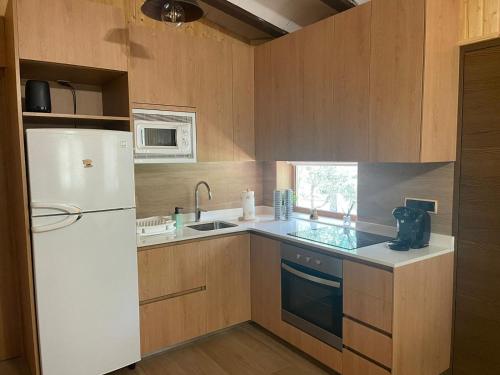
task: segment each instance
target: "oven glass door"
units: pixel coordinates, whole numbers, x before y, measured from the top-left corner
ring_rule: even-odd
[[[162,148],[178,148],[177,135],[177,128],[157,127],[144,127],[142,130],[142,138],[143,146],[147,148],[161,147]]]
[[[307,328],[312,326],[320,328],[320,330],[333,335],[340,339],[342,338],[342,320],[343,314],[342,291],[342,279],[287,261],[283,260],[281,272],[282,290],[282,310],[287,313],[299,318],[294,320],[305,322],[304,327],[297,327],[307,332]],[[310,332],[314,337],[314,332]]]

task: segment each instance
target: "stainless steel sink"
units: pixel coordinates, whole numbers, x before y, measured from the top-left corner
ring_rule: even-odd
[[[205,223],[187,226],[190,228],[194,229],[198,231],[210,231],[229,228],[236,227],[238,225],[220,221],[215,221],[213,222]]]

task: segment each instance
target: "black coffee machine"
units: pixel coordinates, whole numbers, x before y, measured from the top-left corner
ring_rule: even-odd
[[[398,251],[407,251],[410,249],[417,249],[426,247],[429,245],[431,226],[431,221],[429,213],[420,209],[405,207],[398,207],[393,210],[393,215],[397,221],[398,233],[396,238],[388,244],[390,249]]]

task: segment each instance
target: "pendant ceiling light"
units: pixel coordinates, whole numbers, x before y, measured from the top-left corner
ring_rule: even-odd
[[[158,21],[180,25],[180,24],[199,20],[204,14],[203,10],[198,5],[196,1],[192,0],[146,0],[141,8],[142,12],[148,17]]]

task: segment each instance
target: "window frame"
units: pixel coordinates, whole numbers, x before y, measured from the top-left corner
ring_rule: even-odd
[[[323,166],[340,165],[354,165],[359,163],[338,163],[306,162],[300,163],[291,163],[292,167],[291,169],[292,177],[292,187],[294,192],[297,192],[297,166],[311,165],[318,166],[325,165]],[[324,210],[317,209],[319,216],[343,220],[344,213]],[[296,205],[296,201],[295,199],[293,208],[295,212],[307,214],[312,213],[310,208],[301,207]],[[354,222],[358,220],[358,215],[351,215],[351,221]]]

